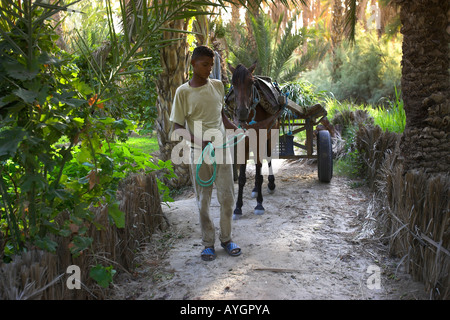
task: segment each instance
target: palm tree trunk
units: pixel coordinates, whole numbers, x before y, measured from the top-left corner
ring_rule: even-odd
[[[160,53],[161,65],[163,70],[157,81],[157,88],[158,96],[157,103],[158,115],[156,121],[156,127],[160,152],[160,159],[164,161],[171,159],[171,155],[172,149],[180,142],[176,141],[172,141],[170,136],[172,125],[169,119],[172,108],[173,99],[177,88],[182,84],[187,81],[187,72],[188,68],[187,59],[187,46],[186,39],[184,38],[161,49]],[[178,178],[169,180],[163,182],[170,187],[176,188],[190,184],[189,166],[185,164],[174,165],[174,170]],[[169,23],[167,28],[172,29],[187,30],[187,23],[183,20],[176,20]],[[165,31],[163,36],[165,40],[179,38],[181,33],[178,33]]]
[[[61,22],[60,24],[61,18],[61,13],[62,12],[58,11],[52,16],[51,24],[54,29],[55,27],[55,30],[56,34],[60,37],[56,40],[56,45],[62,50],[67,50],[67,45],[64,39],[64,31],[63,33]],[[55,0],[54,0],[50,2],[52,3],[50,4],[54,5]]]
[[[246,12],[245,18],[248,37],[248,42],[250,42],[246,44],[249,48],[249,52],[257,52],[257,45],[254,33],[253,32],[251,20],[253,16],[255,18],[259,16],[259,12],[261,1],[262,0],[250,0],[252,1],[248,1],[248,8]]]
[[[237,47],[240,43],[240,36],[238,31],[237,30],[237,25],[241,23],[240,16],[240,10],[242,6],[240,4],[236,3],[237,4],[231,4],[231,16],[230,27],[232,35],[233,43]]]
[[[400,146],[404,161],[404,171],[413,171],[417,169],[422,169],[428,173],[450,173],[450,145],[449,140],[450,118],[450,87],[449,64],[449,41],[450,37],[448,23],[450,5],[448,0],[425,0],[411,1],[401,0],[400,18],[402,23],[403,45],[402,72],[402,91],[406,116],[406,126]]]
[[[333,0],[333,4],[331,18],[331,32],[332,68],[331,75],[333,82],[339,81],[338,70],[342,64],[342,62],[337,54],[338,49],[342,40],[343,20],[343,15],[342,0]]]

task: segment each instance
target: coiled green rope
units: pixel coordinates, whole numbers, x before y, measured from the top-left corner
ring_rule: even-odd
[[[202,151],[197,163],[196,168],[196,180],[199,185],[203,187],[208,187],[212,185],[216,178],[217,164],[216,164],[214,147],[210,141]],[[213,173],[210,179],[205,181],[200,178],[198,173],[204,161],[204,155],[205,153],[209,155],[209,157],[212,161],[213,169]],[[242,140],[246,137],[244,133],[238,133],[221,146],[216,147],[219,149],[223,149],[235,146]],[[234,139],[240,137],[236,142],[233,142]]]

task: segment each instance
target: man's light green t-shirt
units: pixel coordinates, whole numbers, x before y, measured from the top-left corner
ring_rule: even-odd
[[[170,117],[170,121],[174,122],[186,127],[189,131],[197,137],[199,132],[203,135],[207,131],[207,135],[204,140],[214,140],[213,145],[223,144],[225,137],[225,128],[222,119],[222,111],[224,100],[225,92],[223,84],[220,80],[212,79],[208,79],[206,84],[200,87],[191,87],[188,82],[180,86],[176,91],[173,103],[172,110]],[[216,139],[209,139],[212,135]],[[223,138],[218,142],[218,137]],[[201,131],[199,126],[201,122]],[[194,125],[198,125],[196,129]]]

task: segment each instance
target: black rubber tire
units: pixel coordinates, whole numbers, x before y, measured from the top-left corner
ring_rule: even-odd
[[[320,130],[322,131],[318,131],[317,140],[318,169],[318,175],[319,181],[324,182],[330,182],[332,178],[333,172],[333,161],[332,146],[331,137],[329,131],[325,130]]]

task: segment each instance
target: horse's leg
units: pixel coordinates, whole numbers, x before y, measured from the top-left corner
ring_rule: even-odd
[[[256,171],[255,178],[255,184],[253,189],[252,190],[251,197],[253,198],[257,198],[258,196],[258,179],[256,178],[258,175],[258,173]],[[261,161],[262,164],[262,159],[261,159],[259,154],[257,152],[255,159],[257,159],[257,163]],[[257,136],[257,143],[259,147],[259,136]],[[263,182],[263,177],[261,174],[261,186]],[[258,168],[258,164],[256,164],[255,167]],[[260,149],[255,149],[254,153],[256,150],[260,151],[258,150]]]
[[[269,170],[268,181],[268,193],[271,194],[275,192],[275,186],[276,188],[275,182],[275,178],[273,173],[272,164],[270,160],[268,163]]]
[[[275,186],[276,188],[275,182],[275,178],[273,172],[271,161],[269,161],[268,164],[269,171],[268,182],[268,192],[269,194],[273,194],[275,191]],[[256,178],[255,181],[255,185],[252,191],[251,197],[253,198],[257,198],[258,194],[258,183]],[[262,175],[261,176],[261,184],[262,184],[264,179]]]
[[[255,175],[255,183],[253,190],[252,188],[251,198],[253,198],[254,199],[258,197],[258,179],[256,177],[258,175],[257,171]],[[257,169],[257,165],[256,163],[256,167]],[[262,179],[263,179],[262,175],[261,178]],[[262,184],[262,181],[261,182]]]
[[[255,185],[253,189],[252,190],[251,197],[253,198],[257,198],[258,194],[258,185],[256,177],[255,179]],[[262,178],[263,180],[263,177]]]
[[[243,202],[242,197],[243,193],[243,189],[245,185],[246,181],[246,165],[245,163],[240,165],[238,183],[238,195],[236,203],[236,207],[234,211],[233,218],[233,220],[236,220],[242,217],[242,210]]]
[[[272,151],[271,146],[271,141],[270,137],[267,141],[267,149],[268,165],[269,172],[268,179],[268,192],[269,194],[273,194],[275,191],[275,178],[273,172],[272,164],[271,159],[271,155]]]
[[[260,215],[264,214],[265,210],[263,206],[262,207],[263,198],[261,190],[262,183],[263,181],[263,177],[261,173],[262,163],[257,163],[256,166],[256,173],[255,177],[257,193],[257,205],[255,208],[254,212],[256,215]]]

